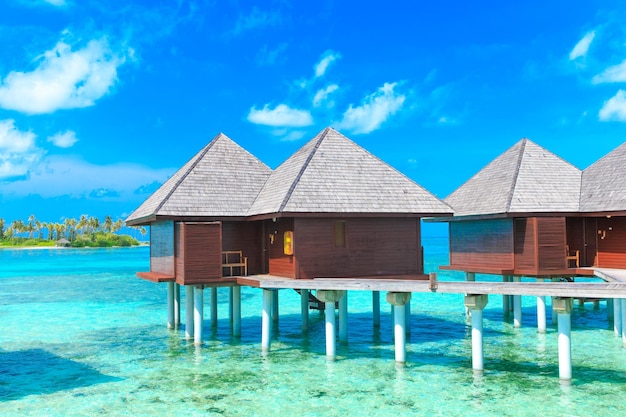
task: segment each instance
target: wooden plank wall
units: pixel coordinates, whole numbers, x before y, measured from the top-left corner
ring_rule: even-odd
[[[150,224],[150,271],[166,274],[173,276],[175,272],[174,251],[174,225],[173,221],[158,221]]]
[[[493,219],[491,220],[478,220],[454,222],[450,222],[450,265],[461,270],[476,270],[481,268],[492,269],[513,269],[514,264],[513,223],[512,219]]]
[[[297,278],[332,277],[351,277],[399,274],[422,274],[419,218],[297,218],[295,222],[295,246],[297,258]],[[345,247],[335,247],[335,225],[337,221],[345,222]]]
[[[268,223],[267,230],[268,235],[271,234],[274,236],[274,242],[269,245],[269,252],[270,256],[269,263],[269,274],[289,278],[296,278],[296,262],[295,255],[283,255],[284,231],[294,231],[294,218],[279,218],[274,222]],[[294,237],[294,246],[296,253],[298,250],[298,236]]]
[[[222,251],[237,251],[242,250],[243,256],[248,258],[248,275],[260,274],[265,272],[262,264],[263,260],[263,247],[262,222],[238,222],[226,221],[222,223]]]
[[[515,270],[526,271],[529,273],[533,273],[536,269],[537,265],[536,228],[536,223],[534,218],[516,218],[514,221],[514,248]]]
[[[598,219],[598,251],[597,266],[605,268],[613,268],[626,269],[626,218],[622,217],[613,217],[609,218],[603,217]]]
[[[537,266],[539,271],[561,270],[567,268],[565,256],[566,256],[566,221],[565,217],[541,217],[535,219],[536,223],[537,237],[538,262]]]
[[[222,278],[221,255],[221,243],[222,239],[221,232],[221,225],[219,222],[211,223],[182,223],[176,223],[175,233],[176,239],[176,282],[183,285],[188,285],[201,284],[211,280]]]

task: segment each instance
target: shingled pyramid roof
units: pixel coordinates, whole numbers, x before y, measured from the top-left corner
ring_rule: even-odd
[[[271,172],[270,168],[225,135],[220,133],[170,178],[125,220],[130,225],[146,223],[160,217],[245,217],[249,209]]]
[[[614,150],[593,164],[583,171],[581,192],[580,211],[587,212],[626,211],[626,143],[623,143]]]
[[[440,215],[451,214],[452,210],[447,205],[413,181],[333,129],[326,128],[277,168],[273,172],[249,211],[250,215],[286,213],[310,213],[417,214]]]
[[[490,163],[445,199],[445,202],[452,206],[456,215],[481,215],[507,213],[574,212],[579,211],[579,205],[582,171],[559,157],[527,139],[522,139]]]

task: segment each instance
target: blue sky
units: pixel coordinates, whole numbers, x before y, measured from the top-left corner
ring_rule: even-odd
[[[622,2],[568,1],[485,2],[355,1],[266,1],[0,0],[0,216],[8,221],[33,215],[44,222],[82,215],[124,217],[219,132],[223,132],[273,168],[326,126],[334,127],[443,199],[483,166],[525,136],[583,169],[625,141],[626,125],[626,7]]]

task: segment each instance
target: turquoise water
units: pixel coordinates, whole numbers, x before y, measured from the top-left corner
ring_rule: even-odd
[[[558,384],[556,328],[549,326],[547,335],[536,334],[535,299],[523,297],[523,329],[514,329],[511,322],[502,320],[501,297],[491,296],[484,313],[485,372],[481,378],[471,372],[471,342],[461,295],[413,294],[411,328],[407,348],[408,365],[403,368],[395,367],[390,309],[381,294],[381,328],[373,329],[371,318],[371,293],[354,291],[349,294],[349,343],[337,346],[338,361],[326,363],[323,315],[312,311],[309,334],[300,333],[299,296],[291,290],[280,290],[280,319],[268,358],[260,356],[261,289],[242,288],[242,338],[232,339],[227,316],[228,289],[218,290],[220,320],[216,329],[205,323],[205,344],[200,349],[185,341],[183,331],[166,330],[165,287],[135,278],[134,272],[148,269],[149,248],[93,249],[0,250],[0,416],[91,416],[104,415],[345,416],[370,415],[485,416],[614,416],[626,413],[626,353],[607,319],[605,302],[596,310],[590,303],[572,313],[572,351],[574,380],[569,388]],[[428,271],[447,261],[446,240],[430,239],[424,241]],[[439,272],[440,279],[462,279],[462,275]]]

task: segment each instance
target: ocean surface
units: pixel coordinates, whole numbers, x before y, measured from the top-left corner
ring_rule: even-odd
[[[184,339],[184,330],[166,329],[166,286],[137,279],[134,272],[149,270],[149,248],[81,249],[0,250],[0,416],[10,416],[294,416],[626,416],[626,352],[607,319],[606,304],[576,306],[572,315],[572,345],[573,379],[571,387],[558,384],[557,331],[548,321],[548,334],[537,334],[535,298],[523,297],[523,328],[514,329],[511,319],[502,320],[502,296],[491,296],[484,312],[485,373],[475,377],[471,369],[471,340],[461,295],[413,294],[406,367],[395,366],[390,308],[381,293],[381,329],[371,326],[371,292],[349,292],[349,343],[337,345],[337,360],[329,364],[325,358],[324,318],[321,313],[311,312],[309,333],[302,334],[299,313],[299,295],[291,290],[280,290],[280,318],[268,358],[260,355],[262,290],[242,288],[242,338],[231,337],[228,316],[228,289],[218,290],[219,323],[214,329],[206,318],[204,345],[199,348]],[[436,271],[438,265],[447,264],[447,240],[432,238],[424,240],[427,271]],[[464,279],[459,273],[439,272],[439,279]],[[206,293],[205,317],[210,309]],[[183,308],[185,291],[181,290]]]

